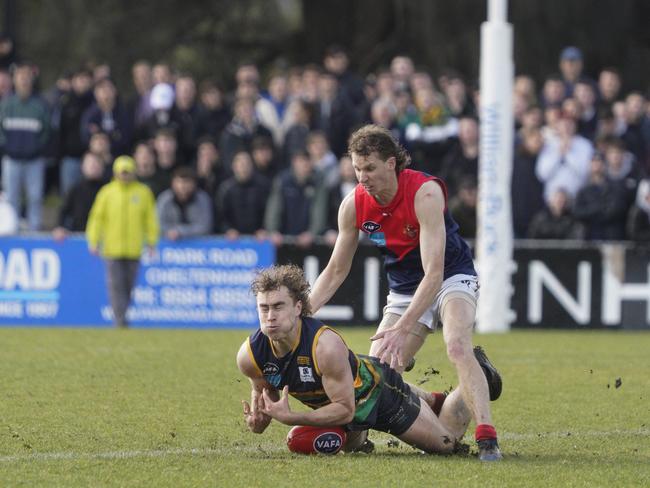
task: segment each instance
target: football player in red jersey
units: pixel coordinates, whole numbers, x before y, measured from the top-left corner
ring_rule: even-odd
[[[358,231],[363,231],[379,248],[383,255],[390,290],[382,321],[372,340],[370,353],[400,371],[411,361],[429,333],[441,322],[448,356],[455,367],[463,397],[476,423],[476,437],[481,460],[492,461],[501,459],[489,403],[500,395],[501,382],[481,349],[473,350],[472,337],[479,286],[469,247],[458,234],[458,227],[447,209],[447,190],[443,181],[431,175],[407,169],[411,158],[386,129],[368,124],[351,135],[348,149],[358,181],[355,191],[346,196],[340,206],[338,219],[339,233],[329,263],[315,282],[310,298],[314,313],[327,303],[348,275],[358,243]]]

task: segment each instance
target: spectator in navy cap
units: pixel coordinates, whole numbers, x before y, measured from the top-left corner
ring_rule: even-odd
[[[560,54],[559,65],[560,71],[564,80],[567,85],[567,90],[569,95],[572,94],[572,89],[573,85],[579,78],[581,76],[584,65],[582,51],[578,48],[574,46],[570,46],[563,49]]]
[[[561,52],[559,60],[559,67],[565,86],[566,96],[569,97],[573,95],[574,86],[580,78],[586,80],[586,79],[583,75],[583,55],[581,50],[574,46],[569,46],[564,48]],[[588,80],[591,85],[596,89],[595,83],[591,80]]]

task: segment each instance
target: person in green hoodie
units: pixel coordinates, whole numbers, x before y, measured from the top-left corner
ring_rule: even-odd
[[[24,195],[27,208],[27,220],[30,231],[39,231],[42,226],[42,208],[45,179],[45,150],[50,136],[50,115],[46,104],[34,91],[36,67],[29,63],[22,63],[12,68],[15,93],[3,99],[0,105],[0,147],[3,147],[4,155],[2,159],[2,184],[8,201],[19,216],[21,212],[21,205]]]
[[[97,255],[101,253],[106,262],[107,272],[107,284],[115,325],[122,328],[128,327],[126,314],[139,266],[139,261],[144,248],[151,253],[158,242],[159,226],[154,197],[150,189],[145,185],[135,180],[135,161],[130,156],[119,156],[113,164],[114,179],[100,190],[91,209],[86,229],[86,234],[90,253]]]

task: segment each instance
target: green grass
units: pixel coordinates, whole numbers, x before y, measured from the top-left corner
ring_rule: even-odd
[[[240,400],[249,397],[249,383],[239,375],[233,358],[247,331],[111,330],[87,329],[0,329],[0,486],[206,486],[221,487],[416,486],[585,486],[650,486],[650,337],[647,333],[579,332],[522,332],[477,337],[504,376],[504,394],[492,407],[505,459],[502,463],[485,465],[472,456],[441,457],[421,454],[404,445],[388,447],[388,435],[375,433],[376,453],[330,457],[308,457],[289,454],[283,441],[289,427],[274,422],[263,436],[249,433],[243,423]],[[414,371],[406,375],[411,381],[428,380],[422,387],[443,390],[455,384],[455,376],[446,358],[440,334],[428,338]],[[370,329],[342,329],[351,348],[365,353]],[[441,371],[440,375],[424,375],[431,366]],[[623,385],[615,387],[617,377]]]

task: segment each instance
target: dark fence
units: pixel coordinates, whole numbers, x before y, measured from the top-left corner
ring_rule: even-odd
[[[586,328],[609,329],[650,329],[650,249],[637,247],[627,244],[591,244],[568,242],[521,241],[516,244],[514,254],[516,269],[512,277],[513,292],[511,306],[516,315],[512,328]],[[353,262],[350,275],[327,306],[319,313],[319,317],[335,325],[376,325],[381,314],[387,291],[387,286],[378,252],[374,246],[361,244]],[[278,248],[277,259],[280,263],[292,262],[303,266],[312,281],[328,262],[332,248],[319,244],[306,251],[291,244]],[[483,286],[489,286],[489,277],[482,277]]]

